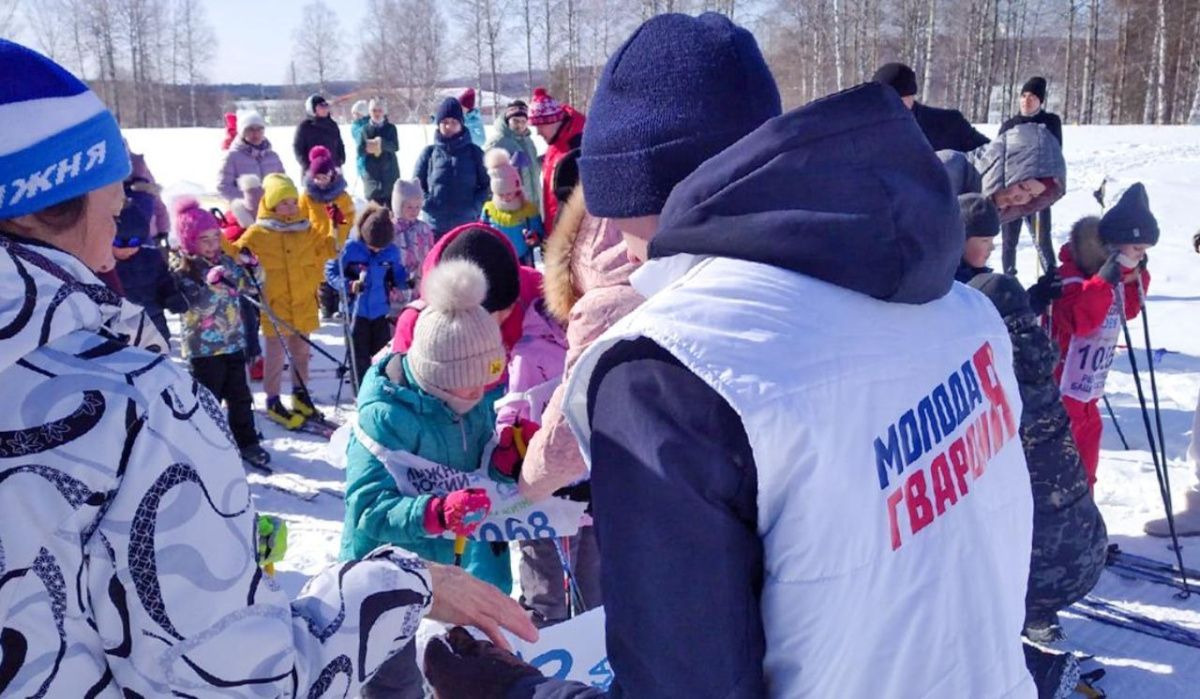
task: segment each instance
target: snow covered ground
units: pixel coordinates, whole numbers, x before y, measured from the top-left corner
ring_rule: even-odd
[[[1154,345],[1168,350],[1156,366],[1173,495],[1178,504],[1196,476],[1186,454],[1200,381],[1200,257],[1191,251],[1191,238],[1200,228],[1200,127],[1066,127],[1064,136],[1069,173],[1068,194],[1054,209],[1053,235],[1056,248],[1066,241],[1071,222],[1100,210],[1090,193],[1106,175],[1121,182],[1144,181],[1162,230],[1161,243],[1151,252],[1149,312]],[[260,419],[277,474],[249,476],[259,509],[286,517],[292,533],[287,560],[278,567],[281,583],[294,592],[308,574],[336,559],[343,517],[342,473],[325,462],[325,446],[318,438],[292,434]],[[1128,551],[1166,561],[1174,560],[1164,541],[1144,537],[1141,528],[1145,520],[1161,516],[1162,508],[1127,356],[1119,352],[1108,381],[1108,394],[1132,449],[1125,452],[1107,417],[1096,495],[1108,525],[1111,540]],[[1110,672],[1100,684],[1114,697],[1200,697],[1200,650],[1105,625],[1068,613],[1063,620],[1069,637],[1064,646],[1094,655]],[[219,129],[126,131],[133,150],[144,153],[151,168],[169,192],[212,191],[221,159]],[[1107,571],[1093,594],[1149,616],[1200,631],[1200,595],[1182,601],[1166,586],[1120,578]],[[348,387],[343,391],[340,416],[334,405],[337,383],[332,362],[314,355],[312,389],[328,414],[348,418],[353,408]],[[401,126],[400,170],[407,177],[421,148],[433,138],[431,127]],[[291,128],[270,128],[267,133],[294,178],[299,172],[291,151]],[[1029,237],[1023,239],[1019,255],[1020,276],[1029,284],[1036,278],[1035,258]],[[315,337],[337,357],[344,352],[339,325],[327,323]],[[1185,541],[1184,558],[1190,567],[1200,568],[1200,540]],[[1131,324],[1135,347],[1143,347],[1141,322]],[[357,177],[350,166],[346,176],[357,191]],[[1139,352],[1139,364],[1145,374],[1145,353]],[[980,127],[991,136],[996,127]]]

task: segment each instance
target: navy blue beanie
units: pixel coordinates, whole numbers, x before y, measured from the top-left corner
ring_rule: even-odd
[[[588,212],[597,217],[630,218],[660,213],[673,188],[702,164],[782,112],[779,90],[752,34],[718,13],[706,13],[696,17],[680,14],[663,14],[646,21],[610,58],[599,80],[584,130],[579,168]]]
[[[458,120],[460,124],[464,122],[464,113],[460,102],[455,97],[446,97],[440,104],[435,114],[435,123],[439,123],[443,120],[448,118]]]
[[[1105,213],[1099,222],[1099,234],[1102,241],[1109,245],[1140,244],[1153,246],[1158,243],[1159,231],[1157,222],[1149,207],[1148,196],[1142,183],[1138,182],[1131,186],[1123,193],[1118,202]]]

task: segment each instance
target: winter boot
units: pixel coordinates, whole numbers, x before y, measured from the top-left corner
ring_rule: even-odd
[[[268,465],[270,461],[270,454],[258,444],[254,444],[243,448],[239,450],[241,458],[250,466],[263,470],[269,470]]]
[[[264,358],[260,356],[255,358],[254,358],[250,366],[249,374],[251,381],[260,382],[264,379]]]
[[[1026,642],[1024,646],[1026,665],[1036,685],[1039,699],[1067,699],[1073,696],[1080,682],[1080,669],[1078,660],[1073,654],[1046,650]]]
[[[1175,530],[1179,537],[1200,536],[1200,487],[1189,489],[1186,496],[1184,509],[1174,511]],[[1170,531],[1166,517],[1149,521],[1144,526],[1145,533],[1151,536],[1160,537],[1170,537]]]
[[[267,414],[268,418],[289,430],[296,430],[300,428],[305,421],[305,416],[294,413],[284,407],[278,396],[268,398],[267,403]]]
[[[316,407],[312,401],[310,396],[306,390],[302,388],[294,388],[293,390],[291,403],[293,412],[305,418],[310,418],[323,419],[323,415]]]
[[[1066,636],[1059,622],[1057,614],[1052,614],[1048,617],[1033,619],[1027,619],[1023,634],[1027,638],[1037,644],[1052,644],[1064,640]]]

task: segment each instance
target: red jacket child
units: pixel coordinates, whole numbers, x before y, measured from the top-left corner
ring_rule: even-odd
[[[1063,295],[1053,303],[1050,319],[1053,334],[1060,348],[1061,359],[1056,373],[1076,444],[1088,475],[1089,486],[1094,486],[1098,464],[1102,431],[1098,402],[1103,396],[1106,377],[1122,332],[1122,322],[1136,318],[1150,278],[1145,266],[1145,250],[1158,241],[1158,227],[1149,207],[1144,187],[1138,182],[1102,218],[1086,217],[1072,227],[1070,242],[1061,248],[1059,274],[1063,282]]]

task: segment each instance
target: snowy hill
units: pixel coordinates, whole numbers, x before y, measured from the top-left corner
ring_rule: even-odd
[[[1065,127],[1068,195],[1054,208],[1053,236],[1056,248],[1065,242],[1071,224],[1081,216],[1100,213],[1091,193],[1106,174],[1124,183],[1144,181],[1162,230],[1161,242],[1150,254],[1151,287],[1148,308],[1154,345],[1168,350],[1156,366],[1174,497],[1178,504],[1195,478],[1186,454],[1200,382],[1200,259],[1191,249],[1191,238],[1200,228],[1200,127]],[[277,475],[250,475],[258,508],[287,517],[291,530],[289,553],[278,574],[286,588],[297,590],[305,574],[336,558],[342,523],[342,473],[325,462],[325,446],[315,437],[291,434],[260,420]],[[1126,353],[1120,352],[1108,381],[1109,397],[1132,448],[1125,452],[1107,417],[1096,495],[1107,522],[1111,539],[1125,550],[1169,562],[1174,558],[1164,542],[1141,535],[1143,521],[1161,516],[1162,508]],[[1110,672],[1100,684],[1114,697],[1200,697],[1200,650],[1097,623],[1069,613],[1063,620],[1069,637],[1064,646],[1094,655]],[[132,149],[144,153],[151,168],[169,192],[212,191],[221,158],[219,129],[127,130]],[[1200,631],[1200,595],[1181,601],[1164,585],[1128,580],[1106,571],[1095,595],[1146,615]],[[432,141],[432,127],[401,126],[400,171],[407,178],[422,147]],[[313,390],[318,401],[332,415],[337,383],[331,363],[314,355]],[[269,128],[268,135],[294,178],[299,172],[291,151],[292,128]],[[1018,257],[1022,278],[1028,284],[1036,278],[1034,251],[1026,234]],[[336,356],[343,354],[340,326],[327,322],[316,338]],[[1200,568],[1200,540],[1185,541],[1184,558],[1190,567]],[[1143,348],[1141,321],[1131,324],[1135,346]],[[344,420],[352,408],[348,386],[343,393]],[[359,190],[352,164],[345,173],[353,191]],[[1145,373],[1145,350],[1139,349],[1139,365]],[[995,126],[980,129],[993,135]],[[342,133],[350,144],[348,126]]]

